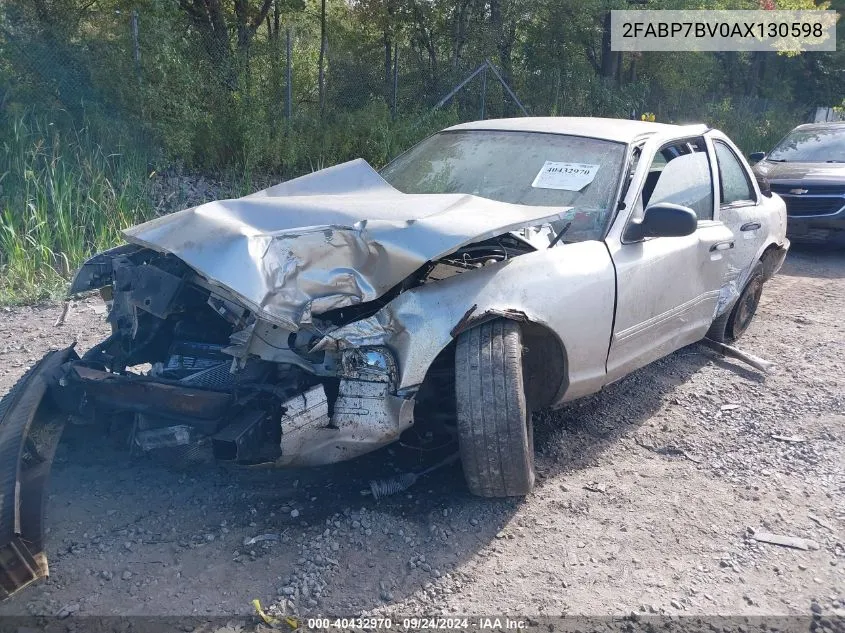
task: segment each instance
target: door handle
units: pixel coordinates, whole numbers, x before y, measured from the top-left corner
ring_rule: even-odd
[[[724,241],[715,244],[710,247],[710,252],[728,250],[734,248],[734,241]]]
[[[740,231],[751,231],[756,230],[761,228],[761,223],[757,222],[747,222],[741,226]]]

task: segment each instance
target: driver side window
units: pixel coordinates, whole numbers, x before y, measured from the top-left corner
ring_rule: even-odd
[[[712,180],[709,161],[703,137],[673,142],[662,147],[651,164],[635,209],[634,217],[641,217],[648,206],[663,202],[672,203],[688,207],[694,211],[700,221],[713,219],[714,202]]]

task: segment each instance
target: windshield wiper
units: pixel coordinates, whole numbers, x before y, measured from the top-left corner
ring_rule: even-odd
[[[550,243],[548,248],[552,248],[559,241],[572,225],[572,223],[570,220],[553,239]]]
[[[826,163],[845,163],[845,160],[833,159],[829,160],[827,160]]]
[[[782,163],[789,162],[785,159],[778,159],[766,158],[765,160],[769,161],[767,162],[773,162]]]

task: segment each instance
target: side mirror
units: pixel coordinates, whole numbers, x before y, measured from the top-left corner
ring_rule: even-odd
[[[755,163],[758,162],[762,160],[766,157],[766,153],[761,151],[757,151],[759,152],[754,152],[749,155],[750,162],[751,161]]]
[[[638,241],[648,237],[679,237],[693,234],[697,229],[698,220],[694,211],[688,207],[666,202],[661,202],[647,208],[642,219],[633,221],[629,224],[624,236],[625,241]]]

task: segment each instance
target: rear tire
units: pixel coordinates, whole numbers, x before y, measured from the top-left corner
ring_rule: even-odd
[[[719,342],[731,343],[740,338],[750,325],[758,307],[764,282],[762,263],[757,261],[742,292],[730,310],[714,320],[706,337]]]
[[[460,455],[468,487],[473,494],[486,497],[522,496],[530,493],[534,485],[533,436],[531,417],[526,400],[523,377],[521,329],[517,323],[503,318],[472,328],[458,337],[455,354],[456,410]]]

